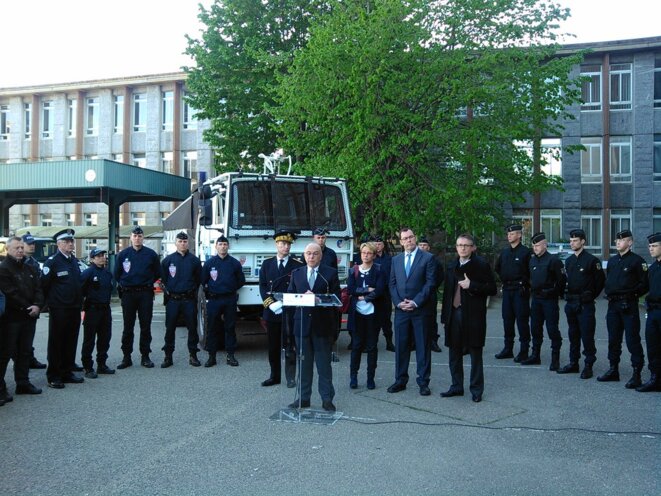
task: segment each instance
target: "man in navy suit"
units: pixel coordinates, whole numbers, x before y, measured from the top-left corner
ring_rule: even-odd
[[[333,307],[302,307],[295,309],[293,331],[295,336],[297,349],[302,355],[300,374],[301,389],[300,398],[288,406],[292,408],[306,408],[310,406],[313,374],[313,358],[318,370],[318,386],[323,408],[327,411],[335,411],[337,407],[332,403],[335,393],[332,382],[331,351],[337,327],[338,310]],[[318,244],[310,243],[305,248],[304,255],[306,266],[293,270],[287,292],[297,293],[333,294],[340,299],[340,287],[337,270],[321,264],[322,250]]]
[[[396,256],[392,260],[389,284],[391,298],[395,307],[395,323],[396,380],[388,389],[388,393],[396,393],[405,390],[409,378],[408,369],[410,358],[410,342],[413,338],[416,347],[417,383],[422,396],[430,396],[429,384],[431,368],[431,354],[429,338],[429,327],[430,315],[436,310],[433,306],[432,292],[435,286],[435,277],[436,265],[433,255],[417,248],[417,239],[411,228],[401,228],[400,233],[400,242],[405,252]]]

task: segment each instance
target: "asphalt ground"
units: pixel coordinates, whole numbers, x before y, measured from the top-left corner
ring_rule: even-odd
[[[623,388],[631,372],[626,346],[621,367],[622,382],[605,383],[549,372],[550,344],[545,337],[541,366],[521,366],[510,361],[493,358],[503,345],[499,300],[493,300],[488,315],[488,336],[484,354],[486,387],[483,402],[476,404],[468,396],[443,399],[438,395],[449,387],[448,352],[432,353],[432,397],[421,397],[415,384],[415,362],[411,362],[409,389],[396,395],[385,392],[394,379],[394,354],[386,351],[381,338],[375,390],[366,390],[364,368],[360,370],[358,390],[348,389],[348,336],[342,332],[337,348],[340,360],[333,367],[339,420],[327,425],[270,420],[293,399],[295,390],[283,386],[259,387],[269,373],[265,334],[255,323],[240,323],[238,367],[227,367],[221,354],[219,366],[194,368],[187,364],[186,329],[178,328],[174,367],[160,370],[164,329],[163,306],[155,306],[152,350],[156,369],[140,368],[138,353],[133,352],[134,367],[60,390],[47,389],[44,370],[31,370],[31,381],[45,391],[39,396],[15,396],[14,401],[0,408],[0,495],[254,495],[281,494],[440,495],[654,495],[659,494],[661,443],[661,393],[639,393]],[[596,377],[608,368],[604,301],[598,304]],[[114,306],[110,364],[114,368],[120,360],[121,309]],[[37,358],[46,360],[47,316],[40,318],[35,343]],[[566,322],[560,314],[564,341],[561,364],[567,362]],[[311,407],[322,406],[315,385]],[[11,370],[6,377],[10,392],[15,388]],[[466,382],[471,364],[465,363]]]

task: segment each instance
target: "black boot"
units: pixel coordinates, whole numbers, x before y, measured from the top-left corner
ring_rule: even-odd
[[[47,365],[43,363],[40,362],[36,357],[32,356],[30,360],[29,367],[31,369],[46,369]]]
[[[592,364],[588,364],[586,363],[583,370],[580,375],[581,380],[582,379],[589,379],[593,377],[593,371]]]
[[[385,336],[386,342],[386,350],[392,352],[396,351],[395,350],[395,347],[392,340],[392,335],[388,336]]]
[[[142,357],[141,362],[141,366],[145,367],[146,368],[152,368],[154,367],[154,363],[150,360],[149,354],[143,354]]]
[[[192,352],[191,354],[190,352],[189,363],[190,365],[196,367],[202,366],[201,365],[201,364],[197,357],[197,352]]]
[[[540,352],[540,348],[533,348],[532,354],[526,359],[521,361],[521,365],[537,365],[541,364]]]
[[[515,356],[513,361],[516,363],[520,363],[525,360],[528,359],[529,354],[529,349],[527,345],[526,344],[525,349],[522,345],[519,353]]]
[[[131,356],[130,354],[125,354],[122,360],[118,366],[117,365],[117,369],[123,369],[133,366]]]
[[[97,368],[97,373],[100,374],[110,375],[115,373],[114,369],[109,368],[105,362],[99,362]]]
[[[166,353],[163,361],[160,367],[163,368],[168,368],[172,366],[173,366],[173,360],[172,353]]]
[[[642,385],[641,374],[642,366],[633,367],[633,372],[631,377],[627,383],[625,384],[625,388],[630,389],[634,389]]]
[[[558,371],[560,367],[559,362],[560,352],[558,351],[552,351],[552,356],[551,363],[549,367],[550,372],[551,371]]]
[[[437,338],[433,340],[432,339],[431,347],[431,351],[435,352],[437,353],[442,352],[442,348],[439,346],[438,342],[438,338]]]
[[[98,376],[94,369],[90,366],[91,367],[85,367],[84,370],[84,376],[85,378],[94,379],[98,377]]]
[[[611,365],[607,372],[597,378],[597,381],[602,382],[615,382],[620,381],[619,371],[617,365]]]
[[[495,358],[498,359],[503,359],[514,358],[513,349],[513,347],[511,346],[506,345],[499,353],[495,354]]]
[[[213,353],[209,353],[209,356],[207,361],[205,362],[204,367],[208,368],[216,365],[217,363],[216,354],[215,352]]]
[[[557,370],[557,373],[560,374],[579,373],[579,364],[576,362],[571,362],[566,365],[562,367]]]
[[[652,372],[649,380],[644,384],[636,388],[636,391],[641,392],[661,392],[661,377],[659,374]]]
[[[235,358],[234,353],[227,353],[226,359],[226,363],[229,365],[234,367],[239,366],[239,363],[237,359]]]

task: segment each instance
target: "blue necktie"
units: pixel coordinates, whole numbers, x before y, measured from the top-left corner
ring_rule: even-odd
[[[411,258],[412,254],[410,253],[406,255],[407,257],[405,268],[405,272],[407,277],[409,276],[411,267]]]
[[[316,276],[316,270],[312,269],[310,273],[309,280],[308,279],[310,289],[312,290],[315,282]]]

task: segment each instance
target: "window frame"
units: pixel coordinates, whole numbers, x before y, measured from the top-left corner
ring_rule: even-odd
[[[611,183],[631,183],[633,175],[632,142],[631,136],[612,136],[609,143],[610,165],[610,179]],[[622,172],[622,167],[624,163],[622,157],[623,151],[628,147],[628,174]],[[616,172],[614,171],[614,167],[618,167],[620,170]]]
[[[600,250],[603,235],[602,232],[603,218],[601,214],[581,214],[581,227],[586,234],[586,243],[585,248],[591,250]],[[597,240],[593,240],[593,222],[596,223],[596,227],[599,231],[596,235]],[[586,226],[586,222],[591,225]]]
[[[581,150],[580,161],[581,184],[600,184],[603,180],[603,137],[583,137],[581,140],[581,145],[587,149],[585,150]],[[589,157],[590,161],[590,170],[594,170],[593,155],[593,150],[598,150],[599,155],[598,174],[592,173],[588,174],[584,173],[584,157]]]
[[[134,93],[132,96],[132,128],[133,132],[146,132],[146,122],[147,120],[145,115],[146,111],[147,97],[146,93]]]
[[[85,101],[86,106],[85,109],[85,127],[86,131],[85,132],[86,136],[97,136],[99,131],[99,98],[94,96],[90,97],[87,97]]]
[[[610,83],[609,107],[611,111],[627,110],[631,110],[633,97],[633,75],[631,63],[618,63],[611,64],[609,69]],[[623,89],[628,91],[628,99],[623,98]],[[616,90],[617,92],[617,100],[612,99]],[[622,84],[623,79],[628,79],[628,83]],[[629,68],[618,68],[627,66]],[[614,84],[616,80],[618,83]]]
[[[590,81],[582,81],[581,88],[581,95],[582,103],[580,108],[581,112],[601,111],[603,98],[601,84],[601,79],[602,75],[601,70],[601,64],[586,64],[581,67],[580,78],[590,77]],[[583,96],[587,94],[591,96],[589,101],[584,100]],[[597,96],[597,100],[592,98],[593,94]],[[585,91],[587,85],[587,91]]]
[[[45,100],[41,102],[42,119],[41,122],[41,139],[52,139],[53,130],[54,124],[54,105],[52,100]]]
[[[562,217],[563,219],[562,209],[542,209],[540,212],[540,219],[541,231],[545,233],[548,243],[561,243],[563,238]],[[553,225],[553,221],[558,220],[557,233],[557,240],[556,238]],[[550,221],[550,229],[545,228],[545,221]]]
[[[173,131],[174,115],[174,91],[170,90],[163,90],[161,98],[161,127],[162,131],[169,132]]]
[[[77,99],[73,98],[67,98],[67,133],[68,137],[76,137],[77,112]]]
[[[633,230],[632,213],[631,209],[612,209],[610,216],[610,226],[611,230],[610,235],[611,239],[610,240],[609,247],[611,252],[616,251],[615,238],[617,232],[626,229]],[[628,225],[623,225],[623,221],[628,221]],[[614,223],[617,222],[617,225]]]
[[[0,141],[8,141],[10,138],[11,129],[9,116],[10,112],[10,104],[0,104]]]
[[[113,134],[123,134],[124,114],[124,102],[125,96],[122,94],[114,94],[113,97]]]

